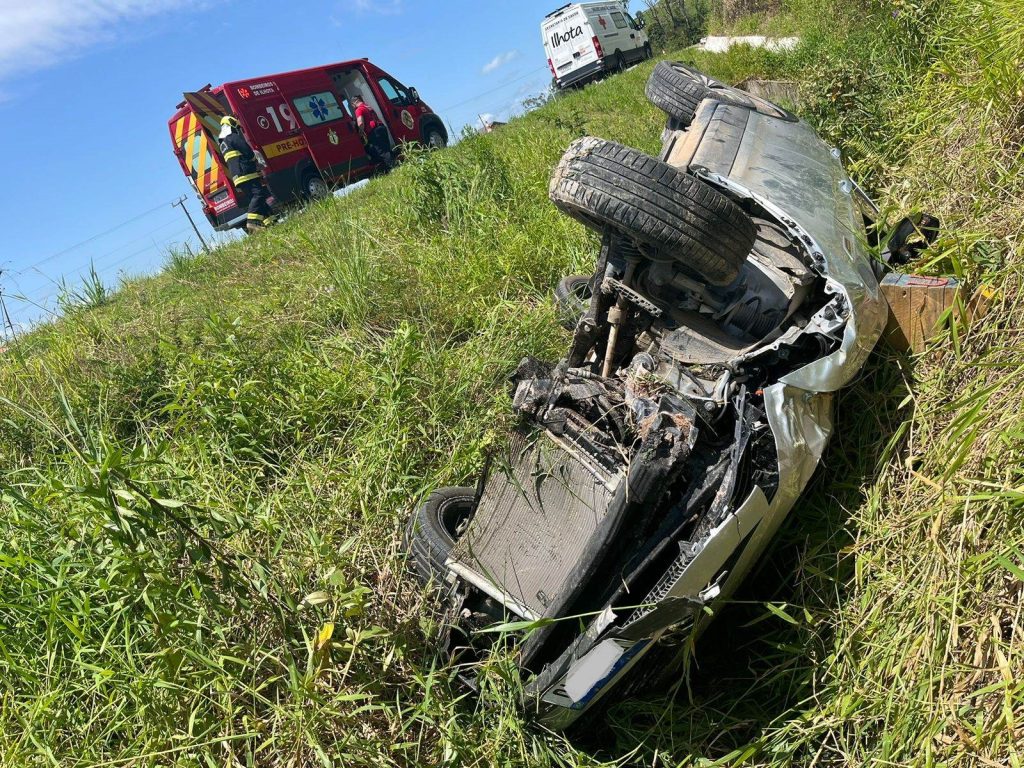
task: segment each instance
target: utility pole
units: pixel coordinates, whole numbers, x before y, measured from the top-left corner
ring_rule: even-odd
[[[1,310],[5,329],[5,339],[13,340],[15,337],[15,330],[7,309],[3,291],[3,286],[0,282],[0,312]],[[0,278],[2,278],[3,270],[0,270]]]
[[[203,238],[198,229],[189,212],[185,206],[186,196],[182,195],[180,199],[173,203],[172,202],[172,207],[181,207],[199,240],[202,243],[204,250],[209,251],[209,247]]]

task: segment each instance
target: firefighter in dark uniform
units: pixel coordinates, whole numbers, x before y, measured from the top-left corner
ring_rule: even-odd
[[[268,203],[270,194],[263,180],[260,164],[255,153],[242,134],[238,120],[232,116],[226,116],[221,119],[221,131],[219,135],[219,145],[223,158],[227,162],[229,174],[236,191],[247,195],[249,199],[246,226],[250,232],[270,224],[272,213]]]

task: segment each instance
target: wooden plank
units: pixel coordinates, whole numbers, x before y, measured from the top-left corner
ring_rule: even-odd
[[[894,349],[921,353],[929,340],[933,338],[940,329],[939,322],[956,301],[960,286],[956,279],[890,273],[882,280],[881,289],[890,307],[889,321],[883,337]]]

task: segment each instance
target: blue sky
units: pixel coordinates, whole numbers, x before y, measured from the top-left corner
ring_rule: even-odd
[[[420,93],[456,132],[481,114],[504,117],[551,82],[538,30],[541,18],[560,3],[556,0],[432,0],[335,0],[287,3],[249,0],[0,0],[0,140],[5,180],[0,197],[5,234],[0,260],[3,290],[16,326],[49,316],[62,278],[73,286],[93,263],[106,284],[116,284],[120,274],[141,274],[158,269],[171,245],[196,241],[182,212],[169,204],[182,195],[205,237],[211,234],[193,192],[172,154],[166,123],[185,89],[366,56]]]

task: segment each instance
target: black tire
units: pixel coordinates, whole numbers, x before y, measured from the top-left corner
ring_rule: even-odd
[[[312,201],[324,199],[331,195],[331,188],[319,173],[310,171],[303,176],[301,187],[302,196],[307,200],[312,200]]]
[[[650,60],[653,56],[653,51],[651,46],[649,42],[644,45],[644,60]]]
[[[798,118],[780,106],[717,80],[681,62],[661,61],[654,69],[647,83],[646,94],[651,103],[666,113],[670,119],[676,121],[679,127],[687,127],[692,121],[702,99],[710,98],[720,102],[747,107],[765,115],[793,122]]]
[[[618,50],[615,55],[615,66],[614,68],[616,73],[620,73],[625,71],[627,64],[624,55]]]
[[[648,80],[645,91],[647,98],[651,104],[665,112],[668,117],[684,129],[691,123],[701,102],[710,95],[710,90],[707,85],[700,81],[676,70],[670,62],[662,61],[657,64]]]
[[[572,275],[562,279],[555,288],[554,294],[559,316],[559,322],[562,327],[570,331],[575,330],[580,320],[587,309],[592,295],[589,276],[577,275]]]
[[[445,579],[445,563],[462,527],[471,517],[475,508],[475,489],[467,487],[444,487],[433,492],[411,517],[405,532],[405,544],[413,567],[422,582],[437,584]]]
[[[441,149],[446,147],[448,143],[448,137],[444,129],[435,122],[429,122],[423,129],[424,146],[432,150]]]
[[[728,285],[736,278],[754,243],[756,230],[751,218],[730,199],[707,184],[655,158],[623,145],[591,137],[585,137],[574,142],[554,170],[549,189],[549,197],[560,210],[599,231],[612,226],[639,243],[654,248],[658,257],[681,261],[713,285]]]

